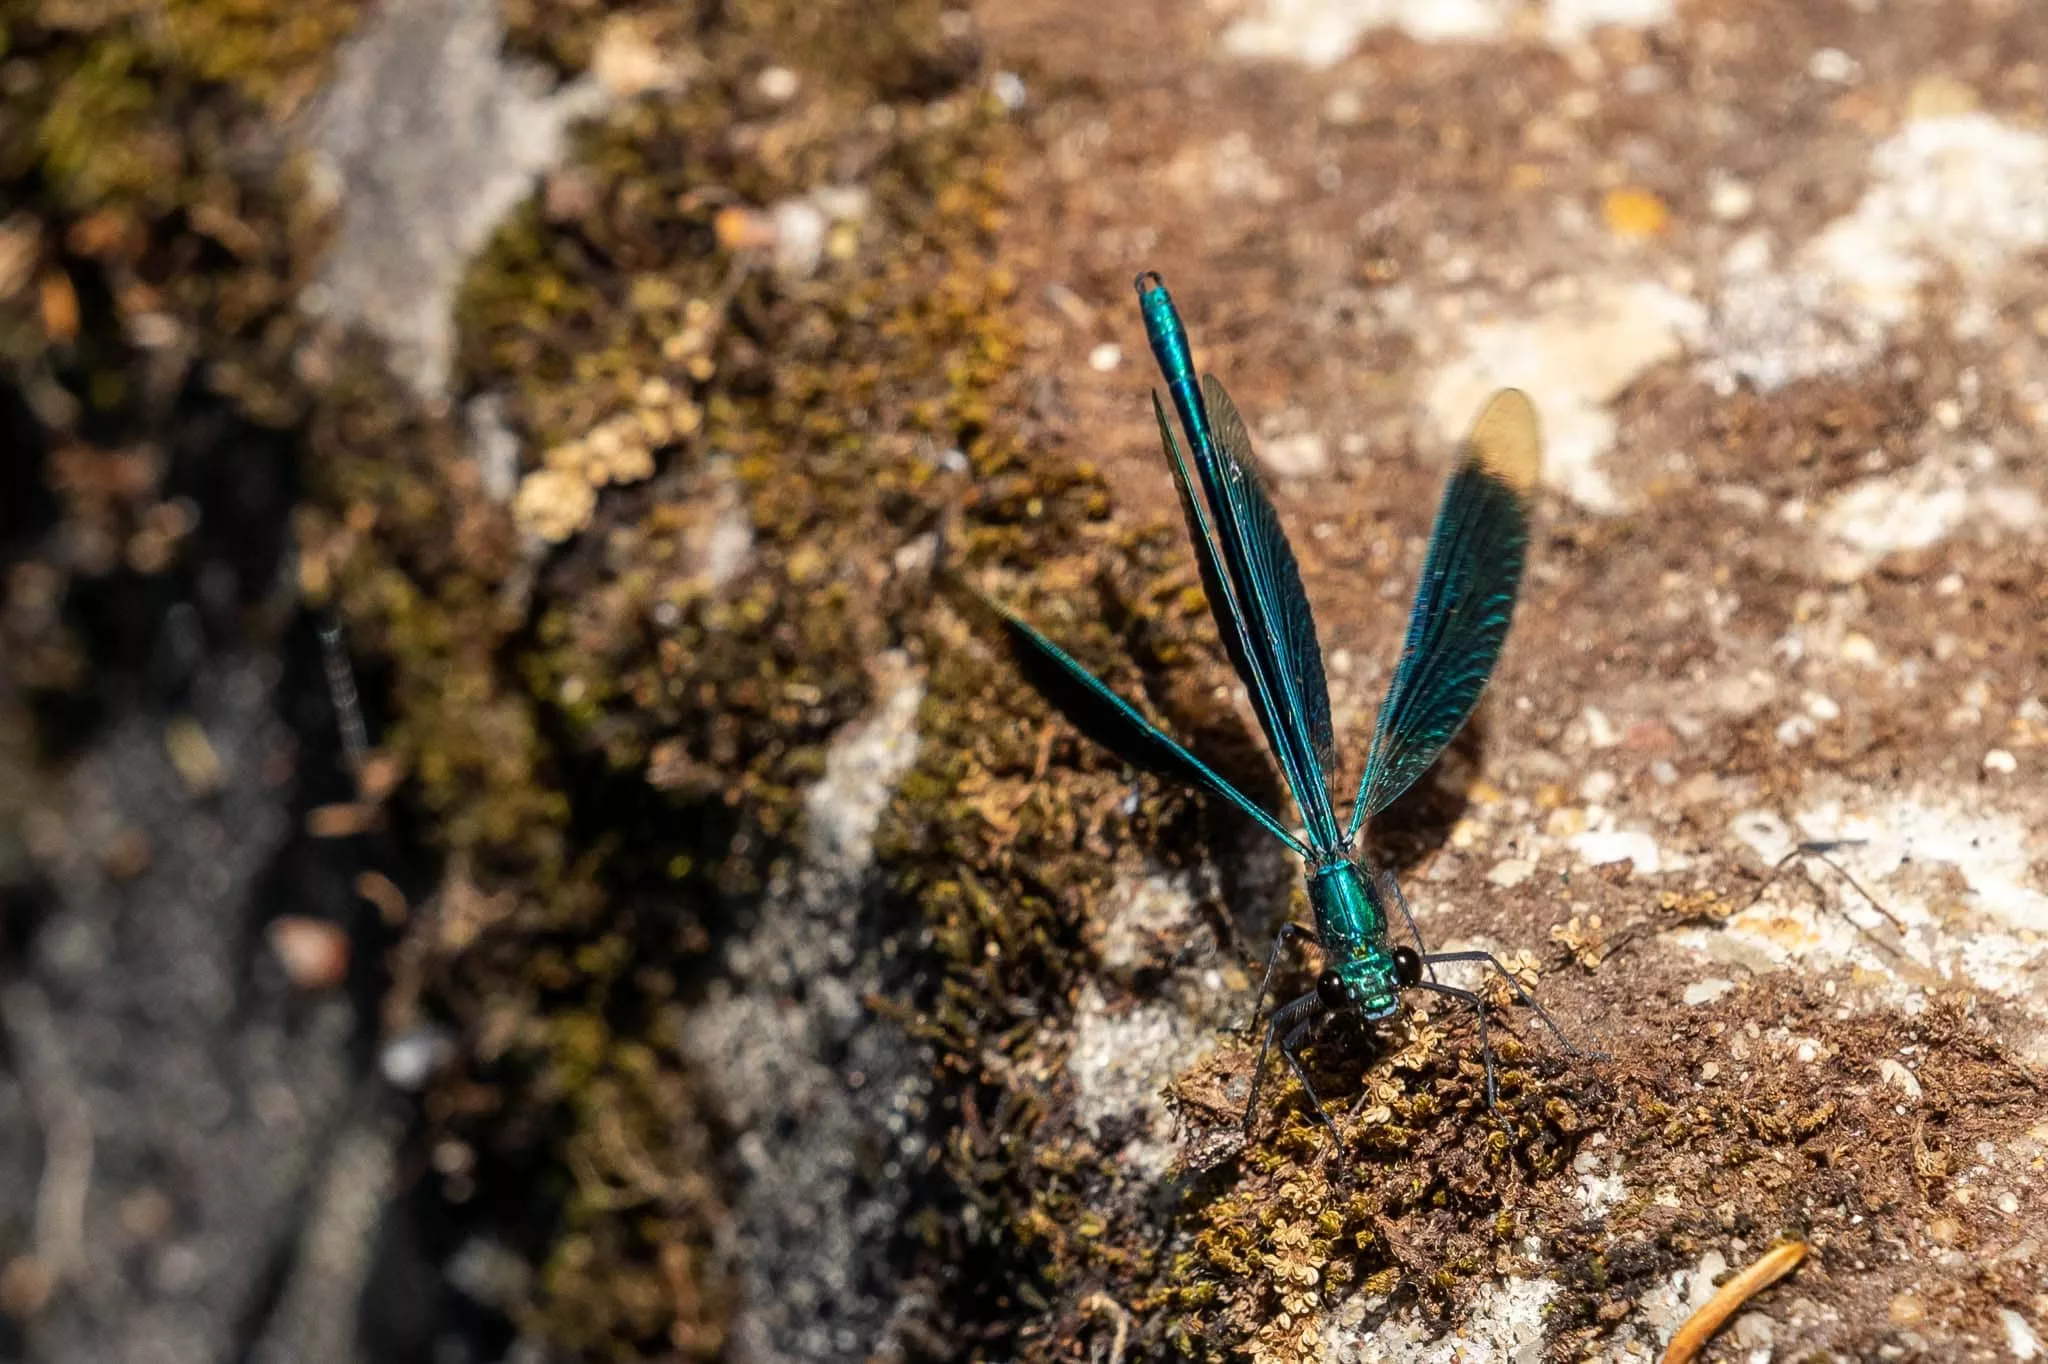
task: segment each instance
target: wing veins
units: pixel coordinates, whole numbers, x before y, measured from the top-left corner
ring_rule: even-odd
[[[981,598],[999,620],[1009,640],[1021,672],[1084,735],[1134,767],[1208,791],[1227,800],[1300,855],[1308,855],[1308,848],[1264,809],[1194,755],[1035,628],[999,604]]]

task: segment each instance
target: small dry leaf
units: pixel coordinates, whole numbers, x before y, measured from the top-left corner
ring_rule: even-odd
[[[313,838],[328,839],[351,837],[372,831],[382,823],[380,807],[372,804],[351,802],[323,805],[309,810],[305,820],[306,833]]]
[[[1609,940],[1600,915],[1582,916],[1575,915],[1566,924],[1554,926],[1549,933],[1552,939],[1567,948],[1579,965],[1588,970],[1596,969],[1604,961],[1610,950]]]
[[[43,276],[40,288],[40,310],[45,336],[52,345],[69,345],[79,334],[81,319],[79,300],[67,274],[59,270],[51,270]]]
[[[409,916],[409,904],[400,888],[387,877],[375,871],[364,871],[355,878],[354,887],[359,896],[376,907],[384,924],[394,927],[403,924]]]

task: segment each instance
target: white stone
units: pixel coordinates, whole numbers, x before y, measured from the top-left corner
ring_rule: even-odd
[[[807,197],[785,199],[772,206],[770,214],[775,230],[773,254],[777,270],[789,279],[804,279],[815,273],[823,259],[828,220],[824,211]]]
[[[1716,1002],[1734,989],[1734,981],[1723,978],[1707,978],[1688,985],[1682,993],[1681,1002],[1688,1006],[1699,1006]]]
[[[1606,865],[1626,861],[1632,862],[1636,873],[1655,874],[1661,870],[1663,861],[1658,844],[1648,833],[1629,830],[1588,831],[1573,836],[1568,844],[1583,863],[1590,866]]]
[[[1455,1334],[1441,1334],[1414,1308],[1380,1317],[1384,1300],[1357,1293],[1326,1315],[1324,1340],[1330,1364],[1478,1364],[1541,1364],[1546,1331],[1545,1312],[1560,1290],[1551,1280],[1511,1278],[1479,1289]],[[1369,1333],[1364,1322],[1378,1318]]]
[[[1534,863],[1526,859],[1506,858],[1496,863],[1485,875],[1490,884],[1503,888],[1511,888],[1525,883],[1534,872]]]
[[[1755,205],[1755,193],[1745,182],[1732,178],[1716,179],[1710,191],[1709,208],[1714,217],[1725,222],[1734,222],[1746,218],[1753,212]]]
[[[1901,1062],[1892,1058],[1887,1058],[1879,1063],[1879,1072],[1881,1080],[1902,1092],[1910,1099],[1916,1101],[1922,1097],[1922,1088],[1916,1076]]]
[[[2014,1357],[2021,1361],[2031,1361],[2041,1356],[2043,1352],[2042,1344],[2038,1336],[2020,1312],[2004,1307],[1999,1314],[2006,1333],[2008,1347]]]

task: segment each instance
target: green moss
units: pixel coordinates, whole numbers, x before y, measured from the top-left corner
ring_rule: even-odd
[[[494,935],[459,955],[436,951],[434,1001],[468,1027],[510,1039],[496,1060],[477,1058],[464,1082],[494,1094],[491,1121],[451,1110],[438,1121],[448,1137],[511,1161],[506,1134],[550,1130],[541,1163],[556,1173],[558,1219],[530,1323],[568,1351],[605,1358],[717,1351],[727,1296],[710,1250],[722,1212],[713,1180],[666,1192],[646,1172],[711,1169],[667,1001],[732,904],[758,892],[791,844],[830,736],[870,704],[867,660],[917,630],[926,586],[892,571],[895,549],[931,532],[958,491],[933,456],[956,445],[980,468],[1021,467],[1021,448],[993,422],[1014,344],[1003,318],[1015,286],[988,262],[1000,202],[989,153],[998,132],[979,96],[899,103],[886,138],[867,135],[891,46],[941,46],[935,6],[876,25],[865,6],[805,7],[804,41],[878,43],[871,60],[819,66],[771,134],[736,145],[732,125],[775,30],[744,7],[701,36],[705,65],[686,94],[624,110],[582,139],[577,202],[528,205],[473,270],[460,304],[459,386],[498,392],[530,450],[543,451],[656,400],[672,412],[651,483],[605,492],[595,525],[539,568],[525,597],[506,588],[534,571],[502,508],[483,496],[451,419],[419,416],[360,367],[345,365],[316,423],[322,495],[304,536],[363,647],[386,661],[396,723],[385,741],[414,778],[408,789],[435,843],[512,901]],[[790,286],[720,248],[714,217],[734,196],[760,205],[853,174],[871,197],[851,250],[810,283]],[[691,548],[723,499],[746,526],[751,547],[735,578],[714,584]],[[966,877],[954,880],[963,908],[1027,959],[1043,934]],[[1053,529],[1074,522],[1080,506],[1055,481],[1023,516]],[[1030,1152],[1049,1179],[1080,1179],[1080,1152]],[[562,53],[595,39],[587,29],[547,22]],[[659,886],[660,911],[634,911]]]
[[[10,68],[9,113],[0,116],[0,169],[9,179],[35,177],[58,213],[83,215],[113,209],[139,212],[146,220],[167,217],[219,195],[221,151],[234,134],[250,133],[295,111],[317,86],[360,11],[352,2],[297,7],[264,0],[176,0],[144,17],[130,7],[108,5],[102,13],[71,13],[14,0],[3,15]],[[227,176],[253,188],[251,176]]]

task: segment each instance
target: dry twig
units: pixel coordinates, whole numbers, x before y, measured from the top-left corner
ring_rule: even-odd
[[[1691,1364],[1722,1325],[1751,1298],[1792,1271],[1808,1254],[1808,1245],[1797,1240],[1781,1243],[1723,1284],[1705,1304],[1687,1320],[1673,1338],[1662,1360],[1662,1364]]]

